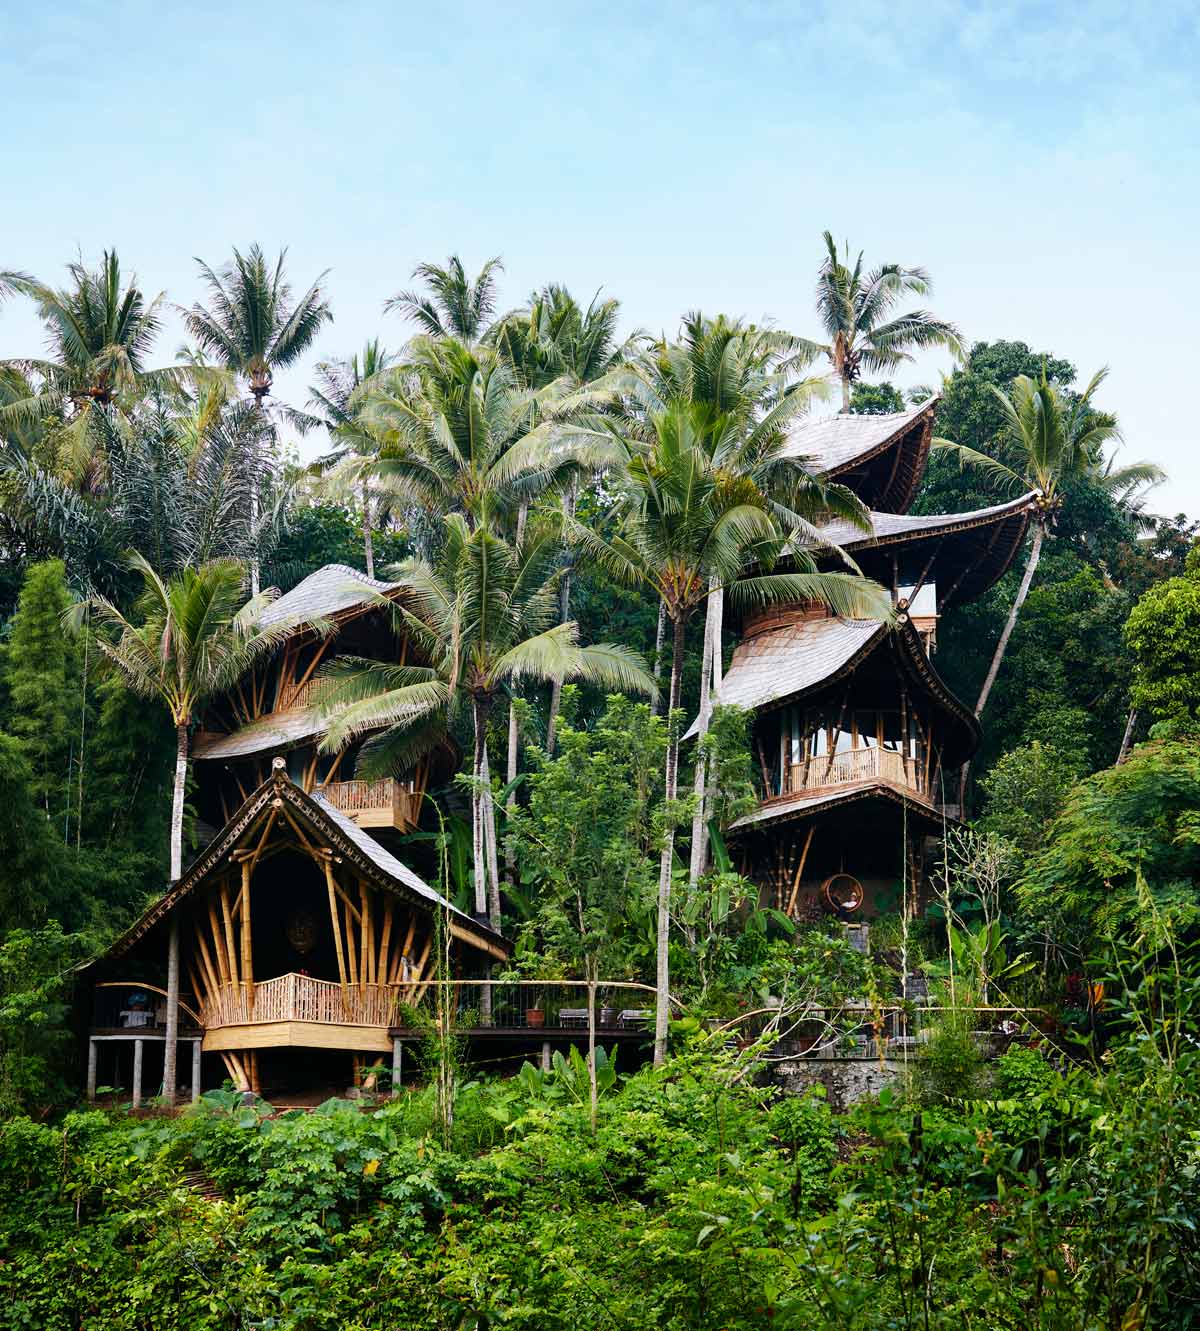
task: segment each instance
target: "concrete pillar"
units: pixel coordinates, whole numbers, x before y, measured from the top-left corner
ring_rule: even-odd
[[[96,1098],[98,1050],[98,1042],[94,1039],[89,1039],[87,1071],[87,1098],[89,1102],[94,1102]]]
[[[144,1043],[143,1039],[135,1039],[134,1046],[132,1105],[135,1109],[141,1106],[142,1098],[143,1062]]]
[[[402,1073],[403,1045],[400,1037],[394,1037],[392,1055],[392,1093],[397,1093],[401,1087]]]
[[[175,1104],[177,1085],[177,1050],[179,1003],[179,920],[177,911],[172,913],[169,926],[168,947],[167,1006],[164,1056],[163,1094],[169,1107]]]
[[[192,1043],[191,1099],[193,1104],[199,1100],[201,1093],[201,1083],[202,1043],[200,1039],[194,1039]]]
[[[541,1048],[541,1064],[542,1070],[547,1072],[551,1070],[551,1045],[549,1041],[543,1041]]]

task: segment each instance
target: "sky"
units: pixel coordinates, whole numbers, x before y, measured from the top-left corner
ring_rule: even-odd
[[[1200,517],[1200,449],[1188,392],[1198,350],[1189,312],[1199,273],[1200,7],[1192,3],[965,4],[888,2],[548,4],[173,3],[169,0],[29,5],[0,0],[0,100],[5,128],[0,263],[58,283],[66,261],[114,246],[145,289],[187,306],[203,295],[194,256],[218,266],[236,246],[288,247],[287,266],[298,289],[325,270],[335,317],[307,363],[277,378],[278,394],[302,405],[312,362],[353,352],[374,335],[397,347],[412,329],[381,310],[418,263],[459,253],[472,272],[491,255],[503,256],[502,307],[514,306],[545,281],[563,282],[583,300],[600,290],[621,300],[625,326],[672,334],[689,309],[769,320],[795,334],[816,335],[812,293],[825,228],[874,261],[926,266],[935,282],[926,304],[975,340],[1014,338],[1074,362],[1084,380],[1104,364],[1112,370],[1096,401],[1122,420],[1125,462],[1148,457],[1170,473],[1151,507]],[[29,354],[41,337],[31,306],[17,299],[0,308],[0,356]],[[934,352],[894,377],[900,385],[935,381],[950,359]],[[183,338],[172,312],[160,347],[165,364]]]

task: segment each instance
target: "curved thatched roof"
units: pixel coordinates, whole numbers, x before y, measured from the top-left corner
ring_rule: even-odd
[[[847,413],[799,422],[790,433],[784,455],[802,460],[810,471],[849,486],[869,507],[904,513],[913,500],[925,468],[932,432],[933,416],[939,399],[935,397],[902,413],[876,415]]]

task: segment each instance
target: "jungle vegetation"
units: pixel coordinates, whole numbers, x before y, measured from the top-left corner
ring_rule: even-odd
[[[294,284],[286,258],[252,245],[199,272],[205,298],[183,311],[191,342],[172,358],[161,345],[165,294],[148,293],[113,250],[51,277],[0,271],[0,300],[34,303],[46,344],[0,366],[0,1226],[0,1327],[473,1327],[1184,1328],[1200,1325],[1200,822],[1200,567],[1195,520],[1153,511],[1155,468],[1125,464],[1099,372],[1080,387],[1072,362],[1018,341],[966,341],[948,318],[908,304],[932,285],[924,268],[866,261],[825,236],[811,328],[783,331],[717,312],[688,312],[672,338],[624,328],[616,299],[582,301],[552,282],[506,309],[499,258],[472,275],[457,256],[381,281],[381,338],[318,360],[338,329],[323,275]],[[122,930],[195,852],[200,832],[187,799],[189,731],[200,705],[278,639],[255,622],[262,605],[329,561],[405,580],[415,593],[401,628],[423,644],[428,667],[346,661],[330,681],[338,737],[382,727],[365,760],[386,771],[448,729],[467,758],[415,847],[443,892],[512,935],[520,975],[638,978],[683,1000],[677,1021],[659,1000],[653,1064],[624,1067],[605,1051],[499,1077],[431,1033],[414,1087],[283,1115],[222,1089],[177,1116],[80,1109],[70,969]],[[829,512],[865,524],[855,496],[779,457],[788,426],[825,399],[852,411],[896,411],[933,390],[901,391],[886,377],[929,345],[960,356],[939,390],[935,449],[915,511],[982,508],[1013,484],[1040,494],[1026,550],[995,588],[940,623],[938,672],[985,717],[985,742],[962,786],[971,824],[948,842],[935,900],[918,920],[881,919],[865,956],[834,927],[782,919],[733,868],[720,831],[753,800],[746,715],[712,703],[711,681],[731,649],[722,607],[813,597],[846,614],[878,613],[887,595],[851,571],[773,562],[785,543]],[[752,1009],[822,1011],[846,1001],[893,1002],[899,952],[948,1002],[932,1036],[898,1086],[849,1108],[781,1092],[769,1076],[772,1022],[733,1045],[721,1026]],[[985,1060],[970,1010],[995,993],[1038,1017],[1002,1058]],[[280,401],[275,373],[312,359],[305,400]],[[702,742],[681,748],[681,725],[700,715]]]

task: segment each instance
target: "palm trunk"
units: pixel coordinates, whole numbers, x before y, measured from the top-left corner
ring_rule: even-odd
[[[993,688],[1020,611],[1026,599],[1039,562],[1045,535],[1045,525],[1039,521],[1036,526],[1030,552],[1020,585],[996,648],[974,710],[976,718],[981,717]],[[964,811],[970,766],[968,761],[962,766],[959,795],[960,814]]]
[[[374,578],[374,565],[372,519],[372,514],[368,481],[364,478],[362,485],[362,498],[364,541],[365,564],[368,577]]]
[[[977,718],[981,716],[995,682],[1019,613],[1026,599],[1039,562],[1046,529],[1040,521],[1036,527],[1030,553],[1019,589],[1011,608],[974,710]]]
[[[176,725],[177,749],[174,782],[170,838],[170,882],[178,882],[182,872],[182,833],[188,757],[188,726],[185,722]]]
[[[517,778],[520,729],[514,700],[510,700],[509,706],[506,772],[506,784],[511,787]],[[510,882],[514,881],[515,863],[511,848],[506,847],[505,857],[506,873]],[[510,788],[505,807],[510,811],[517,805],[515,788]]]
[[[654,654],[654,664],[653,673],[656,686],[660,683],[662,671],[662,653],[665,634],[666,614],[665,604],[660,601],[658,612]],[[658,702],[656,698],[653,709],[657,714]]]
[[[851,406],[851,384],[849,379],[843,374],[841,378],[842,403],[841,410],[842,413],[849,413]]]
[[[168,938],[167,997],[166,1024],[164,1038],[163,1095],[169,1107],[175,1105],[177,1085],[177,1055],[179,999],[179,911],[171,915]]]
[[[490,766],[486,738],[483,749],[482,771],[484,784],[483,793],[484,836],[487,862],[489,917],[493,928],[499,931],[501,919],[500,908],[500,890],[498,866],[496,813],[491,789]]]
[[[669,1011],[669,942],[670,898],[674,845],[674,827],[668,816],[660,862],[660,878],[658,891],[656,953],[657,960],[654,1062],[657,1067],[665,1061]],[[678,707],[684,647],[684,620],[680,618],[673,621],[673,650],[667,713],[668,721],[668,744],[666,757],[664,799],[669,815],[677,794],[678,760],[679,747],[677,724],[673,714]]]
[[[547,725],[546,752],[548,756],[553,756],[555,745],[555,735],[557,719],[561,699],[562,679],[556,679],[552,682]],[[570,568],[568,564],[560,586],[560,622],[565,623],[569,620]],[[569,518],[573,518],[576,504],[576,484],[573,480],[563,501]]]
[[[703,752],[703,745],[708,733],[711,716],[711,680],[714,658],[719,652],[716,637],[719,614],[718,605],[719,585],[715,578],[711,582],[706,610],[705,632],[702,656],[696,759],[693,790],[696,810],[693,815],[688,890],[690,899],[696,893],[699,879],[706,867],[708,847],[707,824],[707,762]],[[688,939],[694,943],[694,935]]]
[[[472,706],[474,734],[472,804],[473,860],[475,911],[476,919],[482,923],[488,920],[486,860],[484,839],[483,756],[486,739],[486,717],[482,701],[473,697]]]

